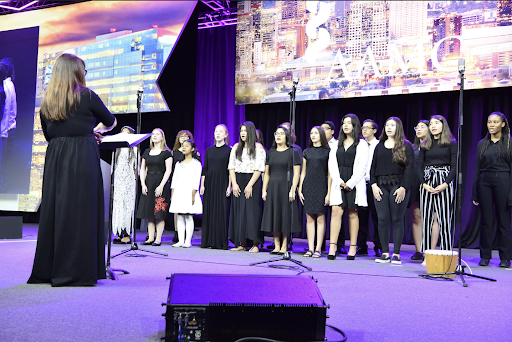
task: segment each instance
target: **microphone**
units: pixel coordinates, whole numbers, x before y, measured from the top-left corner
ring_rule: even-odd
[[[144,83],[141,83],[139,86],[138,90],[137,91],[138,94],[142,94],[144,91]]]
[[[294,84],[298,84],[299,80],[299,72],[293,72],[293,82]]]
[[[465,70],[465,59],[462,58],[458,60],[458,71],[460,72],[464,72]]]

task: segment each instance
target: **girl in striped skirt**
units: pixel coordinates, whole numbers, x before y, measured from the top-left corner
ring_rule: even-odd
[[[454,211],[454,196],[455,192],[453,181],[456,175],[457,151],[457,145],[445,118],[439,115],[435,115],[430,118],[429,127],[430,134],[421,144],[419,159],[419,168],[422,172],[420,176],[420,207],[422,214],[422,252],[429,249],[435,249],[440,236],[440,249],[445,250],[452,250],[451,228]]]

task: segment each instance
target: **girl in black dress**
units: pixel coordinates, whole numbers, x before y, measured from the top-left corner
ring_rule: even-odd
[[[265,202],[261,227],[262,231],[273,233],[275,249],[270,253],[282,255],[287,251],[288,241],[288,234],[301,231],[298,208],[296,200],[296,189],[299,181],[301,160],[298,152],[289,145],[291,145],[290,132],[285,126],[280,126],[274,134],[275,138],[273,147],[267,154],[262,193],[262,198]]]
[[[500,267],[510,268],[512,256],[512,238],[510,208],[512,204],[512,149],[509,124],[504,114],[500,112],[494,112],[489,115],[487,122],[488,134],[478,143],[476,169],[473,190],[473,203],[481,206],[480,251],[480,266],[488,266],[492,255],[492,247],[494,235],[493,226],[494,216],[497,220],[497,234],[500,263]]]
[[[265,169],[265,160],[266,152],[262,145],[256,142],[256,128],[252,122],[248,121],[240,125],[239,142],[232,147],[228,168],[232,186],[233,196],[231,202],[231,208],[229,220],[229,238],[236,246],[231,251],[242,251],[247,250],[247,245],[252,242],[251,254],[259,252],[258,244],[263,243],[263,236],[260,229],[261,225],[261,208],[260,204],[261,194],[261,180],[260,175]]]
[[[349,216],[350,250],[347,255],[347,260],[354,260],[357,249],[357,237],[359,229],[359,219],[357,211],[358,206],[367,207],[366,188],[365,176],[367,168],[368,158],[368,143],[362,137],[360,121],[355,114],[348,114],[343,117],[341,122],[342,128],[339,135],[337,147],[331,150],[329,157],[329,172],[332,182],[330,196],[330,204],[332,207],[331,226],[330,247],[328,259],[333,261],[336,257],[337,243],[342,221],[342,217],[346,209]]]
[[[398,117],[389,117],[379,139],[380,143],[375,148],[370,173],[370,180],[378,218],[378,229],[382,247],[382,256],[374,261],[378,263],[384,263],[401,264],[400,251],[404,233],[403,221],[409,198],[409,190],[411,186],[414,163],[414,153],[411,143],[405,137],[402,122]],[[394,249],[392,258],[390,258],[389,248],[390,232],[390,223],[393,223],[393,237]]]
[[[413,146],[414,152],[414,171],[412,175],[412,179],[411,192],[409,200],[409,206],[412,219],[412,234],[416,249],[416,251],[411,258],[413,261],[423,261],[424,258],[421,252],[422,230],[421,225],[421,211],[419,206],[420,190],[420,174],[422,170],[419,170],[418,163],[421,143],[425,140],[429,138],[429,120],[420,120],[414,128],[416,134]]]
[[[201,248],[228,249],[228,242],[227,233],[229,221],[229,197],[231,193],[231,185],[228,168],[229,160],[231,149],[229,145],[229,135],[227,127],[223,124],[216,125],[214,133],[215,145],[210,147],[206,151],[204,161],[204,166],[202,172],[200,193],[203,197],[202,233],[201,242]]]
[[[173,157],[166,144],[164,131],[159,128],[155,128],[152,132],[152,136],[150,142],[150,148],[145,151],[142,156],[140,175],[142,190],[142,195],[140,199],[137,216],[139,218],[148,220],[148,239],[142,245],[147,245],[160,246],[162,234],[165,227],[165,219],[169,209],[170,197],[170,193],[168,180],[171,174]],[[156,239],[155,236],[155,225],[156,227]]]
[[[330,190],[330,182],[328,182],[328,160],[330,149],[322,126],[316,126],[311,129],[310,136],[309,147],[303,153],[303,164],[298,193],[307,217],[307,228],[308,250],[303,256],[309,257],[320,258],[322,247],[325,231],[325,218],[326,208],[329,204]],[[316,249],[314,245],[315,239],[315,220],[317,225],[317,234],[316,238],[317,244]]]
[[[49,283],[53,286],[86,286],[96,284],[98,279],[106,279],[105,263],[104,216],[103,183],[100,167],[100,158],[97,140],[93,132],[106,132],[116,126],[116,120],[95,93],[86,87],[84,61],[74,55],[63,54],[56,60],[50,81],[42,100],[40,113],[42,129],[48,144],[45,160],[38,237],[33,269],[28,283]],[[101,122],[95,126],[96,119]]]
[[[445,118],[439,115],[433,115],[429,123],[429,137],[421,144],[418,164],[421,171],[420,181],[422,185],[420,189],[420,206],[422,214],[422,227],[423,233],[422,251],[436,248],[439,236],[441,238],[440,245],[441,250],[452,250],[451,226],[452,227],[454,192],[455,188],[453,181],[456,175],[457,157],[457,145]]]

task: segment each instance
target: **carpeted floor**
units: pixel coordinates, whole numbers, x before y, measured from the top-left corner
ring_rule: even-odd
[[[27,285],[26,281],[30,275],[36,243],[37,225],[24,225],[23,240],[0,240],[0,341],[160,341],[165,329],[164,306],[169,288],[168,277],[173,273],[294,275],[303,271],[296,268],[271,268],[266,265],[248,267],[249,263],[270,259],[268,252],[255,254],[198,248],[199,238],[195,238],[191,249],[171,248],[171,232],[165,232],[162,246],[147,249],[168,253],[168,258],[138,251],[143,257],[124,255],[112,259],[111,267],[128,270],[130,274],[119,274],[118,281],[104,280],[94,287],[52,288],[48,285]],[[302,253],[306,240],[294,239],[294,257],[314,269],[301,274],[313,276],[326,303],[330,305],[327,322],[343,330],[352,341],[512,341],[510,326],[512,315],[512,270],[498,268],[499,258],[495,250],[490,267],[478,267],[479,255],[478,250],[463,250],[463,259],[475,274],[497,279],[493,282],[467,277],[468,288],[463,288],[460,281],[425,280],[419,277],[426,270],[418,263],[412,262],[413,246],[403,245],[402,266],[375,263],[372,256],[358,257],[353,262],[341,257],[334,261],[328,261],[324,255],[321,259],[303,258]],[[327,329],[326,337],[331,341],[340,340],[339,336]],[[126,245],[112,245],[114,254],[126,249]],[[273,263],[282,266],[294,266],[289,261]],[[137,240],[141,241],[146,233],[139,233]],[[196,229],[195,237],[201,233]]]

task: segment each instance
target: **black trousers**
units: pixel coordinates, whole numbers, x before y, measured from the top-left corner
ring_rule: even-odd
[[[383,253],[389,253],[390,227],[391,222],[393,225],[393,232],[394,254],[399,254],[404,235],[404,217],[409,199],[410,193],[408,190],[403,201],[398,204],[395,201],[395,195],[392,194],[400,187],[399,184],[390,185],[388,184],[379,186],[383,193],[381,196],[381,201],[374,200],[378,218],[378,229]]]
[[[497,221],[497,234],[499,254],[501,260],[512,260],[512,243],[511,214],[510,207],[507,206],[507,200],[510,189],[509,172],[484,172],[480,174],[477,183],[477,188],[481,214],[480,231],[480,257],[484,259],[492,259],[492,246],[495,233],[493,229],[493,221],[495,216]]]
[[[359,219],[359,230],[357,242],[359,249],[367,250],[367,244],[369,233],[369,222],[370,212],[374,228],[374,237],[373,241],[375,245],[374,249],[382,249],[378,229],[378,218],[373,195],[370,184],[366,184],[367,195],[368,207],[359,207],[358,213]]]

